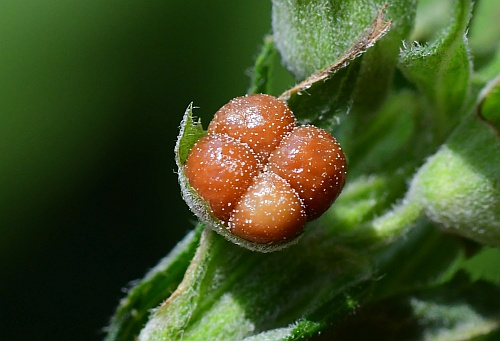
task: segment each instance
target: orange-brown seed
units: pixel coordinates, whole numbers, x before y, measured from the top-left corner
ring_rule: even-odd
[[[260,244],[285,242],[293,239],[299,235],[302,231],[306,221],[306,215],[302,204],[296,192],[292,189],[288,183],[277,175],[271,172],[266,172],[259,175],[254,183],[243,196],[232,213],[229,222],[229,228],[232,233],[246,240]]]
[[[259,170],[259,163],[254,153],[249,146],[233,138],[222,135],[215,134],[206,136],[197,141],[190,151],[185,163],[185,172],[190,184],[204,200],[208,202],[213,213],[218,219],[227,222],[229,215],[242,195],[246,192]]]
[[[301,126],[295,128],[282,142],[269,158],[267,169],[277,174],[287,181],[297,192],[305,205],[308,220],[316,219],[327,210],[343,188],[346,177],[346,160],[344,154],[335,138],[326,131],[314,126]]]
[[[278,145],[284,136],[290,132],[295,126],[295,117],[286,104],[282,101],[272,96],[263,94],[255,94],[235,98],[218,110],[215,115],[208,128],[209,134],[218,133],[225,134],[238,139],[247,144],[256,152],[261,161],[265,162],[271,153]]]

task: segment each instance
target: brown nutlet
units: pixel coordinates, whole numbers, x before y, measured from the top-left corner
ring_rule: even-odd
[[[250,242],[260,244],[286,243],[296,238],[302,231],[306,222],[317,218],[327,210],[342,190],[346,177],[346,158],[335,138],[325,130],[310,125],[295,127],[295,118],[285,102],[268,95],[249,95],[233,99],[218,111],[209,126],[207,135],[194,144],[186,160],[185,173],[190,184],[209,205],[213,215],[225,225],[230,233]]]

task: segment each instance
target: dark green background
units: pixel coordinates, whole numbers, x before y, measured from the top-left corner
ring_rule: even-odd
[[[216,110],[231,98],[245,93],[249,80],[247,74],[264,36],[270,29],[270,1],[183,1],[177,0],[131,1],[115,0],[73,1],[69,0],[37,1],[3,0],[0,4],[0,325],[0,340],[82,340],[103,339],[102,331],[129,281],[139,278],[163,256],[191,229],[194,219],[181,199],[174,170],[173,151],[178,125],[186,106],[192,101],[202,108],[196,111],[207,122]]]

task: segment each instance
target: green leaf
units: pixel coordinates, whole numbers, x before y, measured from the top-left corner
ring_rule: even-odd
[[[473,281],[481,280],[490,282],[500,286],[500,273],[498,270],[498,264],[500,264],[500,248],[494,248],[486,247],[472,257],[466,260],[462,266],[462,267],[469,275]]]
[[[149,316],[150,310],[157,307],[165,298],[171,295],[180,283],[189,264],[194,255],[199,242],[203,226],[199,225],[196,229],[191,232],[162,260],[154,268],[150,270],[146,276],[131,289],[127,293],[127,297],[121,301],[107,330],[106,341],[133,340],[139,333]]]
[[[350,137],[342,135],[346,133],[345,126],[337,135],[340,141],[347,140],[344,150],[349,157],[350,177],[360,174],[369,174],[382,172],[387,173],[398,169],[400,173],[405,164],[414,166],[427,155],[428,151],[420,141],[422,133],[421,128],[421,105],[415,93],[408,91],[402,91],[388,98],[374,117],[369,121],[362,120],[365,124],[357,124],[357,128]]]
[[[359,38],[377,15],[381,8],[387,5],[386,0],[368,1],[364,0],[342,1],[327,1],[273,0],[273,34],[284,64],[299,79],[304,79],[310,75],[332,64],[332,61],[338,60]],[[389,36],[388,39],[400,42],[411,28],[415,7],[415,0],[391,2],[387,8],[387,17],[394,22],[395,28],[394,34]],[[397,53],[397,51],[390,51],[390,53]]]
[[[395,205],[404,194],[406,190],[406,181],[408,174],[404,171],[375,174],[368,176],[360,176],[348,182],[342,193],[331,208],[318,220],[310,224],[317,224],[328,230],[339,243],[355,244],[360,243],[367,247],[375,247],[381,242],[387,244],[388,240],[384,240],[385,237],[392,237],[396,236],[417,221],[420,214],[420,207],[409,201],[405,201],[399,205]]]
[[[193,104],[191,103],[186,110],[183,119],[181,123],[179,135],[175,148],[176,160],[177,163],[183,165],[193,145],[202,137],[206,135],[201,124],[201,120],[195,121],[193,117]]]
[[[351,109],[353,97],[362,63],[360,57],[387,33],[391,23],[383,20],[383,11],[381,10],[369,26],[360,34],[352,45],[334,62],[283,93],[280,98],[286,101],[301,124],[313,124],[332,131],[334,126],[338,124],[340,114],[346,114]]]
[[[461,241],[453,236],[445,234],[438,230],[435,224],[426,219],[420,219],[412,229],[392,245],[374,254],[373,258],[376,268],[381,279],[376,282],[371,292],[373,298],[377,300],[398,294],[423,289],[447,282],[460,267],[464,259]]]
[[[500,73],[500,43],[496,51],[490,62],[476,72],[474,76],[473,81],[474,85],[480,89],[484,88],[487,83],[491,82],[491,80],[497,77]]]
[[[457,0],[455,4],[455,11],[453,19],[449,26],[441,34],[434,43],[422,46],[416,43],[405,48],[401,53],[400,68],[406,76],[427,97],[432,113],[433,130],[438,142],[442,141],[463,113],[464,106],[470,103],[470,81],[472,68],[465,34],[467,29],[472,9],[472,2],[468,0]]]
[[[370,278],[370,269],[364,257],[354,254],[348,249],[339,246],[324,238],[321,233],[309,233],[295,246],[281,252],[266,254],[252,252],[230,243],[210,230],[205,230],[200,245],[183,281],[176,292],[156,311],[141,333],[139,340],[171,340],[181,338],[185,340],[236,340],[252,336],[251,340],[281,340],[309,336],[321,329],[335,317],[343,315],[354,309],[367,287],[363,282]]]
[[[331,131],[344,146],[350,162],[356,162],[353,158],[361,160],[367,151],[362,146],[370,146],[375,163],[368,160],[363,163],[372,169],[382,165],[388,166],[383,160],[398,155],[409,155],[399,147],[407,145],[401,141],[413,134],[418,127],[413,126],[415,118],[411,115],[402,115],[395,110],[390,115],[373,115],[385,97],[392,75],[401,39],[407,35],[412,17],[412,7],[403,9],[398,6],[389,5],[387,9],[383,7],[365,30],[357,37],[355,41],[336,62],[315,73],[305,80],[281,95],[280,98],[287,101],[300,123],[317,125]],[[384,138],[376,145],[384,150],[382,159],[380,151],[373,150],[374,144],[373,138]],[[397,135],[385,136],[389,126],[393,127],[400,124],[402,129],[389,129]],[[393,25],[383,19],[391,16],[398,18]],[[405,103],[402,109],[406,111],[413,107]],[[387,153],[387,146],[394,149],[394,153]],[[416,101],[408,96],[409,100]],[[370,131],[367,135],[367,127]]]
[[[250,252],[231,243],[209,230],[203,232],[199,247],[183,281],[169,299],[156,310],[140,334],[140,340],[209,340],[215,337],[220,340],[286,340],[312,336],[332,322],[345,316],[360,304],[385,296],[387,292],[395,293],[434,284],[439,277],[459,255],[460,245],[457,241],[436,231],[432,225],[424,224],[415,230],[417,235],[400,236],[395,244],[387,246],[384,252],[366,253],[352,250],[329,236],[329,232],[318,227],[309,230],[298,244],[281,252],[268,254]],[[378,275],[384,278],[375,281],[379,288],[367,296],[367,290],[373,287],[373,281]],[[433,268],[424,267],[430,262],[434,262]],[[407,254],[414,256],[409,263]],[[370,259],[376,259],[372,265]],[[436,263],[435,257],[441,258]]]
[[[292,109],[304,123],[311,123],[332,130],[334,125],[338,124],[339,114],[350,111],[373,114],[388,93],[401,43],[410,33],[413,23],[416,4],[416,0],[403,0],[396,2],[356,0],[352,1],[296,1],[274,0],[273,5],[273,30],[277,48],[286,67],[300,80],[312,75],[321,74],[323,70],[328,70],[329,75],[336,74],[333,79],[313,88],[306,83],[296,86],[302,88],[299,93],[306,97],[299,100],[292,98],[288,101]],[[286,100],[290,96],[283,96]],[[391,30],[387,31],[390,24]]]
[[[423,340],[470,340],[477,338],[500,333],[500,287],[482,282],[478,282],[474,284],[468,283],[466,279],[457,278],[456,280],[445,286],[417,296],[410,299],[410,303],[414,316],[421,327],[420,331]]]
[[[391,340],[425,340],[430,341],[457,340],[497,340],[500,333],[500,287],[486,282],[471,282],[463,273],[459,273],[451,282],[429,290],[418,291],[404,296],[397,296],[361,308],[357,313],[326,331],[324,340],[344,339],[355,340],[366,340],[377,334],[378,339]]]
[[[482,101],[479,106],[479,115],[486,121],[493,126],[498,133],[500,133],[500,73],[497,77],[486,86],[482,93]]]
[[[417,11],[413,31],[410,37],[411,41],[428,42],[434,40],[436,36],[436,34],[443,30],[448,24],[449,18],[454,5],[454,1],[419,0],[417,6]]]
[[[500,47],[500,22],[498,19],[499,15],[498,2],[497,0],[482,0],[475,3],[474,15],[471,22],[470,32],[468,36],[470,45],[474,58],[474,64],[480,66],[485,66]]]
[[[300,124],[311,124],[325,129],[331,132],[335,131],[337,126],[343,122],[349,112],[352,105],[352,94],[356,83],[356,79],[360,68],[360,60],[351,60],[348,65],[338,64],[342,67],[336,71],[331,78],[327,78],[323,81],[314,83],[293,94],[288,98],[282,95],[281,98],[286,100],[289,106],[294,113],[297,119]]]
[[[256,59],[255,64],[252,75],[251,84],[248,90],[249,94],[261,93],[270,94],[270,74],[274,56],[276,53],[276,51],[273,38],[271,36],[267,36],[264,41],[264,45],[263,45],[259,54]]]
[[[391,28],[383,38],[363,55],[360,70],[357,79],[352,101],[353,105],[352,112],[356,114],[363,114],[369,117],[359,119],[365,124],[372,116],[377,114],[377,109],[382,105],[388,94],[393,81],[395,69],[403,41],[408,37],[411,32],[415,18],[417,1],[410,0],[386,2],[387,6],[384,15],[391,23]]]

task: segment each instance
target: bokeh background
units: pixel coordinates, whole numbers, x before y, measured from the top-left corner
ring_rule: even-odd
[[[249,83],[248,73],[264,37],[271,27],[269,0],[236,1],[126,0],[70,0],[26,1],[2,0],[0,8],[0,340],[101,340],[104,336],[103,330],[130,281],[139,278],[173,247],[193,226],[194,219],[181,199],[176,177],[173,150],[179,122],[186,107],[192,101],[201,108],[195,112],[207,123],[217,109],[233,97],[244,94]]]

